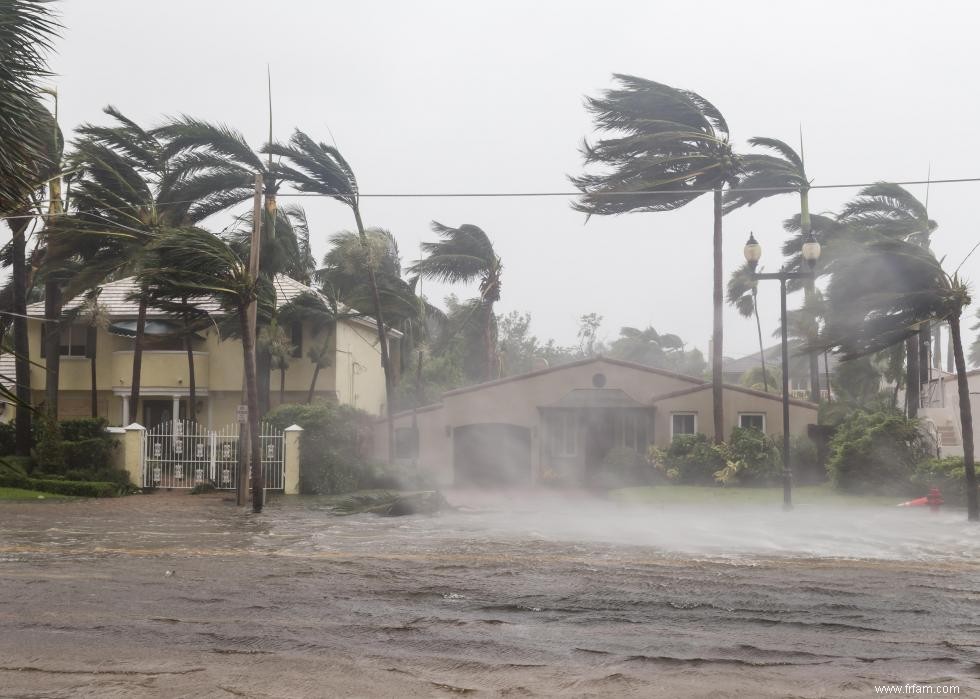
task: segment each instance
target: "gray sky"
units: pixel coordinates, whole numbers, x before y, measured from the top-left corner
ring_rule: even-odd
[[[258,147],[267,134],[265,68],[272,66],[276,138],[285,139],[296,125],[322,141],[333,137],[358,174],[363,192],[568,191],[567,175],[581,172],[578,144],[592,129],[581,99],[609,86],[612,72],[630,73],[699,92],[723,110],[739,148],[751,136],[771,136],[796,144],[802,122],[808,170],[816,184],[924,179],[930,162],[934,179],[980,176],[980,93],[975,89],[977,8],[970,2],[838,1],[805,4],[786,2],[468,2],[181,0],[68,0],[60,4],[66,29],[51,64],[58,75],[63,128],[101,119],[100,109],[110,102],[138,121],[151,124],[181,112],[234,125]],[[706,350],[711,326],[711,202],[708,195],[677,212],[595,218],[586,225],[565,199],[364,199],[364,220],[394,232],[406,260],[416,258],[419,240],[430,239],[429,220],[480,225],[492,237],[506,268],[500,311],[530,311],[535,334],[573,344],[579,315],[595,311],[606,318],[600,335],[612,341],[621,325],[653,325]],[[929,212],[940,224],[933,247],[956,266],[980,237],[971,205],[980,195],[980,183],[932,186]],[[798,199],[786,194],[725,218],[726,273],[742,262],[741,249],[751,228],[765,248],[763,264],[775,269],[783,219],[797,211]],[[330,201],[305,199],[319,258],[331,233],[354,225],[347,209]],[[754,324],[726,309],[726,355],[749,353],[757,346]],[[778,321],[778,288],[771,282],[760,287],[760,307],[767,336]],[[812,211],[833,210],[854,194],[854,189],[812,192]],[[965,275],[980,283],[980,251],[964,267]],[[425,292],[441,299],[446,289],[429,284]]]

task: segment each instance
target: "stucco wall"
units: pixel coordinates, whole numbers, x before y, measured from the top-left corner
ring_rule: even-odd
[[[386,400],[384,375],[381,365],[380,352],[377,345],[377,336],[371,328],[363,324],[338,321],[335,341],[336,345],[335,379],[338,398],[342,403],[348,404],[375,415],[383,414]]]

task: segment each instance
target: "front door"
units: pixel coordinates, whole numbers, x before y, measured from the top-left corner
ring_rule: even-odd
[[[173,398],[161,399],[156,399],[146,398],[142,399],[144,427],[153,428],[165,422],[170,422],[173,418]],[[178,418],[182,418],[186,417],[186,410],[183,398],[179,402],[179,413]]]

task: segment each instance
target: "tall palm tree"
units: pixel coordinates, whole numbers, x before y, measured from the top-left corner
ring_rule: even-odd
[[[828,287],[829,308],[823,345],[840,349],[845,359],[864,356],[883,350],[917,334],[924,322],[945,322],[949,326],[956,366],[969,521],[980,521],[974,454],[972,414],[960,325],[961,314],[970,302],[967,286],[957,273],[949,274],[928,248],[916,243],[894,238],[877,240],[868,244],[864,253],[855,256],[835,272]]]
[[[503,265],[488,235],[480,228],[471,224],[464,224],[455,229],[433,220],[430,228],[442,238],[437,242],[422,243],[423,259],[415,262],[409,269],[409,274],[451,283],[465,283],[479,281],[479,306],[482,323],[486,363],[486,380],[497,378],[496,343],[494,303],[500,300]]]
[[[879,182],[861,190],[856,198],[845,205],[839,217],[840,221],[861,233],[887,239],[898,239],[928,249],[932,233],[937,229],[937,223],[929,218],[926,206],[901,185],[884,182]],[[906,395],[908,417],[915,417],[918,412],[925,359],[920,350],[929,331],[926,325],[918,329],[918,337],[906,337]]]
[[[666,358],[669,353],[683,350],[684,344],[680,337],[674,334],[660,333],[650,326],[643,330],[632,327],[621,327],[620,332],[620,337],[611,344],[609,352],[610,356],[648,365],[660,367],[667,367]]]
[[[248,325],[248,309],[252,301],[262,303],[260,296],[265,296],[265,305],[271,304],[274,292],[268,280],[261,276],[253,280],[249,272],[248,258],[243,258],[225,241],[199,228],[185,228],[165,232],[154,242],[139,273],[139,283],[160,298],[180,299],[205,294],[213,298],[238,321],[242,341],[251,453],[252,493],[253,511],[261,512],[264,502],[264,476],[261,469],[261,456],[258,403],[258,392],[255,368],[255,347],[252,336],[246,329]]]
[[[762,137],[749,138],[749,144],[773,152],[777,155],[751,153],[741,156],[742,175],[737,187],[726,191],[723,210],[726,214],[744,206],[750,206],[770,196],[790,192],[798,192],[800,201],[800,240],[804,240],[812,233],[809,206],[810,181],[806,174],[803,156],[781,140]],[[819,351],[811,351],[809,357],[810,400],[816,403],[820,402]],[[810,300],[814,293],[815,285],[813,278],[807,278],[804,284],[806,300]],[[811,345],[816,336],[809,338]]]
[[[50,76],[46,59],[58,30],[52,5],[42,0],[9,0],[0,6],[0,112],[3,116],[0,120],[0,215],[30,216],[35,213],[29,198],[45,180],[48,172],[56,165],[50,157],[46,112],[40,104],[41,82]],[[27,297],[26,234],[31,218],[8,219],[12,232],[13,294],[11,311],[14,315],[16,416],[15,421],[17,455],[29,456],[31,437],[30,386],[26,314]]]
[[[66,286],[68,296],[93,288],[102,282],[138,272],[147,246],[164,232],[188,224],[188,212],[194,205],[191,192],[184,190],[181,182],[172,178],[165,144],[150,130],[145,129],[110,105],[103,111],[113,119],[110,126],[83,125],[77,130],[80,135],[71,158],[76,173],[73,186],[71,215],[53,227],[64,255],[83,259],[85,263],[80,274],[74,276]],[[141,366],[149,295],[140,291],[138,301],[138,312],[133,361],[129,421],[136,421],[140,388]]]
[[[90,364],[90,409],[91,417],[95,418],[99,417],[97,373],[97,339],[99,330],[105,330],[109,327],[110,321],[108,309],[98,301],[98,292],[90,296],[79,308],[80,315],[87,329],[86,346],[86,351]]]
[[[733,272],[727,287],[727,299],[729,304],[735,307],[741,317],[750,317],[754,315],[756,321],[759,346],[762,378],[765,392],[769,392],[769,379],[766,364],[765,351],[757,302],[757,283],[752,270],[746,262]]]
[[[276,165],[276,172],[302,192],[314,193],[330,197],[348,206],[352,212],[361,244],[368,250],[369,245],[361,215],[358,183],[353,169],[337,149],[322,142],[316,142],[305,133],[297,129],[287,144],[272,143],[263,150],[269,154],[285,158],[291,165]],[[385,377],[388,442],[388,461],[392,460],[394,452],[394,425],[392,419],[394,392],[394,375],[389,356],[388,337],[374,264],[368,264],[367,268],[382,364]]]
[[[587,107],[594,117],[597,130],[614,135],[583,147],[585,163],[603,168],[601,174],[587,174],[571,179],[583,194],[574,207],[590,215],[611,215],[630,212],[667,211],[682,207],[707,191],[713,191],[714,207],[713,253],[713,337],[711,357],[713,388],[714,436],[716,442],[722,441],[725,434],[722,394],[723,306],[722,223],[724,189],[737,183],[740,170],[739,160],[730,143],[728,125],[718,108],[696,93],[633,76],[618,74],[613,77],[619,87],[606,91],[600,98],[587,98]]]

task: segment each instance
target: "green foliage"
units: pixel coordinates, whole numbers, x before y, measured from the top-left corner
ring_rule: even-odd
[[[67,480],[60,478],[32,478],[20,473],[0,467],[0,487],[18,488],[49,493],[86,497],[113,497],[127,493],[130,487],[111,482],[102,482]]]
[[[78,441],[94,439],[106,439],[107,420],[103,418],[75,418],[77,419],[64,420],[60,422],[61,435],[64,440],[73,442]]]
[[[790,443],[790,454],[793,470],[794,480],[798,482],[820,482],[825,480],[825,470],[820,464],[817,446],[810,438],[804,435],[792,435]]]
[[[846,492],[859,493],[906,494],[911,477],[918,463],[928,458],[929,449],[919,430],[918,422],[907,418],[897,411],[869,412],[860,410],[851,414],[848,420],[841,424],[831,442],[828,471],[835,487]]]
[[[265,420],[280,429],[296,424],[304,429],[301,439],[300,491],[308,494],[333,494],[349,492],[370,486],[373,472],[367,457],[372,436],[372,416],[353,407],[325,402],[317,402],[309,405],[287,404],[279,406],[266,415]]]
[[[881,384],[881,374],[870,356],[866,356],[848,361],[839,362],[832,375],[832,386],[835,394],[841,401],[856,406],[868,406],[878,395]]]
[[[651,449],[651,457],[656,466],[670,481],[683,484],[693,484],[706,485],[715,483],[715,474],[727,465],[726,455],[723,449],[716,447],[704,434],[676,436],[666,450]]]
[[[115,441],[103,435],[102,437],[85,439],[77,441],[63,441],[63,448],[65,464],[68,470],[87,471],[104,468],[110,464],[112,459],[112,452],[117,445]]]
[[[915,466],[911,479],[910,495],[924,496],[932,486],[939,488],[946,504],[962,506],[966,503],[966,486],[964,462],[962,457],[947,457],[939,459],[931,459],[921,462]]]
[[[763,486],[776,484],[780,480],[782,469],[780,449],[770,437],[759,430],[735,427],[728,445],[719,445],[727,464],[726,467],[733,467],[730,473],[726,474],[725,482],[735,481],[738,485],[749,486]]]
[[[46,414],[37,415],[37,440],[33,452],[33,457],[37,467],[41,472],[59,474],[65,470],[66,465],[63,441],[58,422]]]
[[[611,448],[603,459],[601,472],[598,478],[598,482],[592,484],[605,488],[617,488],[640,484],[644,475],[643,470],[644,461],[636,450],[626,446],[619,446]]]
[[[777,367],[767,363],[765,375],[763,375],[762,366],[753,367],[744,372],[740,378],[740,383],[749,388],[775,393],[781,392],[782,371]]]
[[[15,442],[16,430],[15,423],[11,421],[12,422],[0,423],[0,455],[7,455],[14,454],[15,450]]]
[[[692,376],[701,376],[708,367],[701,352],[697,349],[685,350],[683,341],[677,335],[657,332],[654,328],[649,326],[643,330],[631,327],[623,327],[620,331],[620,337],[611,344],[608,351],[609,356],[615,358],[664,369]]]

